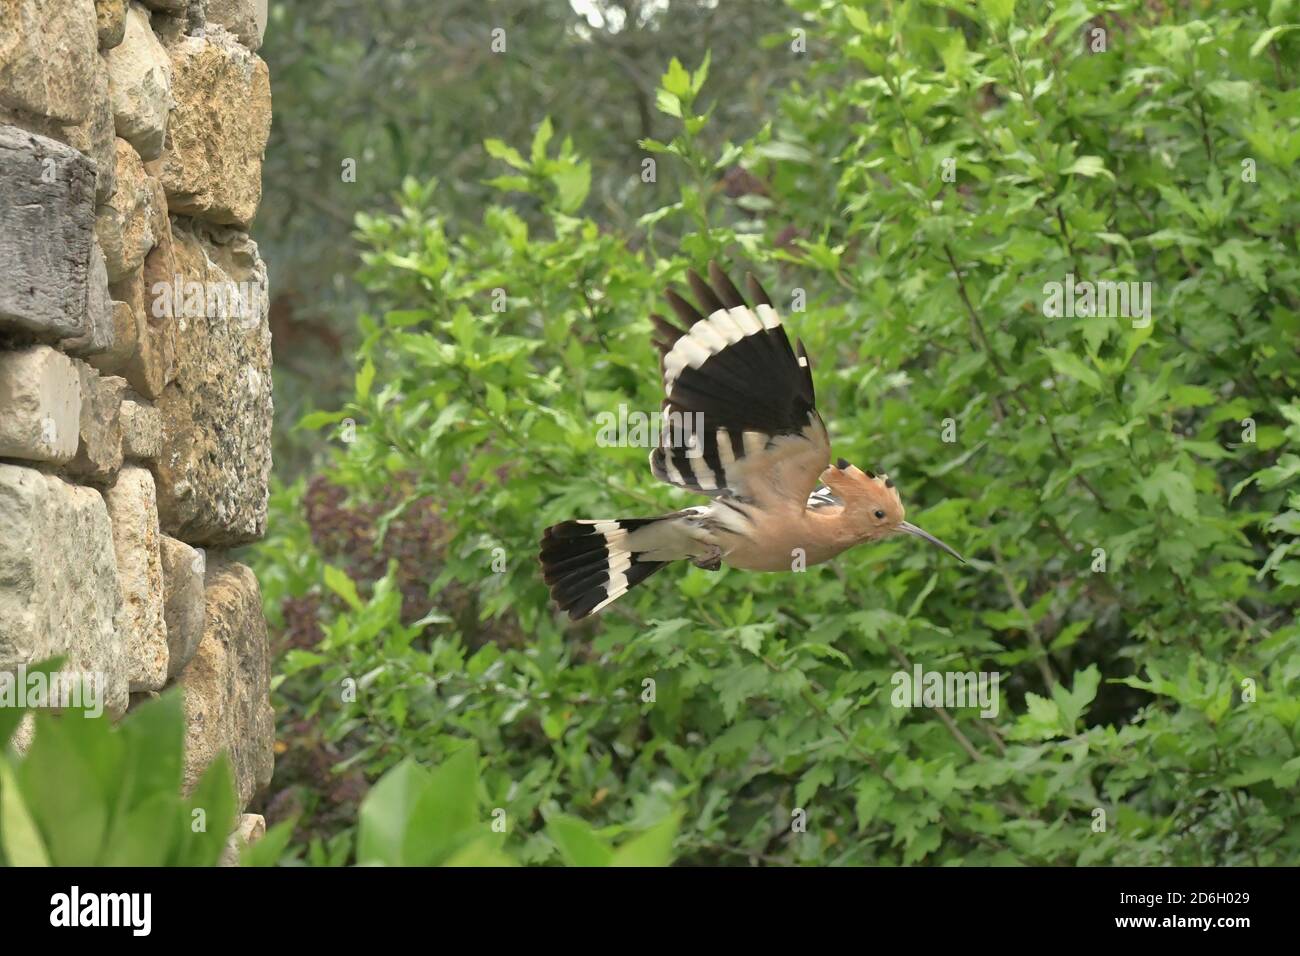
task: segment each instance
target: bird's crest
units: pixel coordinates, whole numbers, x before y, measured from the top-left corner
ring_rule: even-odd
[[[853,522],[860,537],[874,539],[890,533],[904,520],[905,511],[895,484],[887,475],[864,471],[841,457],[835,465],[827,468],[821,475],[821,480],[843,504],[845,519]]]

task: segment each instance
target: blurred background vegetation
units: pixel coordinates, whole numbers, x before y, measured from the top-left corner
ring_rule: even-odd
[[[389,208],[403,179],[439,177],[445,186],[438,203],[454,232],[476,222],[495,192],[486,182],[494,173],[483,143],[490,137],[517,144],[547,115],[592,163],[593,186],[583,211],[607,229],[627,233],[640,215],[662,204],[662,193],[640,182],[641,139],[666,137],[673,121],[654,108],[658,79],[672,56],[698,63],[708,50],[721,65],[714,75],[712,136],[747,136],[766,121],[791,83],[805,77],[817,51],[802,59],[769,52],[795,20],[779,0],[629,0],[622,2],[546,0],[443,0],[435,5],[403,0],[357,4],[342,0],[274,0],[262,55],[274,70],[275,119],[264,168],[264,195],[256,235],[276,273],[272,319],[277,355],[276,401],[282,423],[295,424],[304,412],[341,396],[351,385],[351,352],[358,342],[356,318],[373,300],[355,279],[361,249],[351,234],[356,213]],[[286,478],[309,470],[314,443],[284,427],[277,433],[277,465]],[[492,30],[505,30],[506,52],[492,52]],[[517,205],[524,218],[535,218],[538,206],[524,199]],[[355,177],[342,175],[346,160],[355,162]],[[745,188],[737,168],[730,189]]]
[[[1295,609],[1300,591],[1298,198],[1300,15],[1287,0],[1168,3],[627,0],[612,2],[274,0],[264,53],[274,76],[275,118],[256,233],[272,271],[278,433],[271,533],[252,553],[276,637],[277,772],[263,807],[270,822],[297,820],[285,861],[770,864],[1137,863],[1150,865],[1294,862],[1300,849],[1300,654]],[[563,518],[655,513],[689,501],[650,478],[643,449],[598,449],[594,416],[619,406],[654,412],[659,402],[648,318],[666,285],[711,259],[759,274],[808,346],[837,455],[898,478],[910,515],[972,558],[964,569],[903,541],[875,546],[799,576],[669,569],[595,621],[571,629],[549,609],[533,556],[542,527]],[[1119,318],[1045,319],[1042,287],[1066,276],[1152,282],[1156,314],[1146,329]],[[892,673],[912,666],[1002,674],[1000,714],[891,707]]]

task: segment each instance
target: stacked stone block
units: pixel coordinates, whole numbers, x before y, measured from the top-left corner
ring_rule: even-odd
[[[266,0],[0,0],[0,670],[62,656],[68,668],[103,676],[109,713],[121,716],[138,697],[181,687],[187,713],[187,789],[220,751],[230,754],[242,809],[271,776],[274,728],[269,703],[269,651],[257,580],[224,553],[264,534],[270,461],[271,362],[266,269],[248,232],[261,198],[260,169],[270,125],[269,71],[256,54],[266,23]]]

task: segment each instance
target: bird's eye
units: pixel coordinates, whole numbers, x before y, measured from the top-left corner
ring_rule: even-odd
[[[874,513],[875,518],[882,520],[885,518],[885,513],[883,510],[877,509]]]

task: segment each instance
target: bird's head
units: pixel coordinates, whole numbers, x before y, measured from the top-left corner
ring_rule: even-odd
[[[894,534],[905,533],[924,539],[965,563],[965,559],[952,548],[927,532],[905,520],[905,510],[894,482],[885,474],[878,475],[859,469],[842,458],[835,465],[826,469],[821,476],[821,480],[843,504],[842,522],[857,543],[875,541]]]

